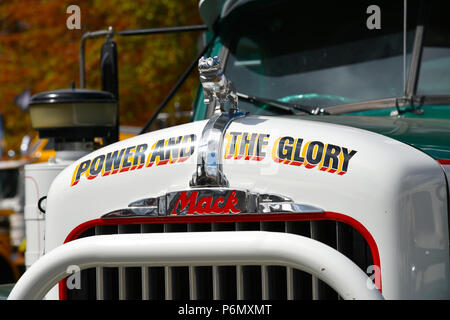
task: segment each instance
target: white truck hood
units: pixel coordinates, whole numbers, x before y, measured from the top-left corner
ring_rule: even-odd
[[[446,180],[442,169],[436,161],[424,153],[396,140],[363,130],[344,126],[303,120],[272,117],[246,117],[232,122],[226,131],[223,146],[223,172],[229,182],[229,187],[259,193],[279,194],[291,198],[297,203],[318,207],[327,212],[339,213],[347,221],[357,221],[371,237],[378,252],[383,280],[383,294],[386,298],[399,296],[399,292],[410,292],[413,299],[421,286],[430,286],[440,295],[442,290],[439,283],[449,271],[448,250]],[[137,200],[156,197],[172,192],[191,189],[189,184],[196,169],[198,144],[206,121],[199,121],[142,135],[107,146],[80,159],[60,173],[51,185],[47,202],[45,252],[64,243],[70,233],[89,221],[99,219],[107,213],[127,207]],[[417,267],[424,262],[437,265],[435,269],[419,275]],[[408,288],[402,288],[399,282],[417,284]],[[418,221],[425,221],[428,227],[419,229]],[[116,163],[107,161],[115,156],[120,158]],[[399,281],[408,276],[411,281]]]

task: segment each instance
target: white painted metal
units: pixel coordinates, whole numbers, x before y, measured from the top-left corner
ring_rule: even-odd
[[[367,286],[369,279],[365,273],[346,257],[330,247],[311,239],[297,235],[260,231],[245,231],[241,232],[210,232],[188,233],[103,235],[83,238],[70,242],[51,251],[34,264],[22,277],[13,289],[8,299],[42,299],[49,289],[66,276],[68,267],[74,265],[82,269],[103,266],[118,266],[201,265],[260,264],[278,264],[300,269],[312,274],[327,283],[345,299],[382,299],[380,292]]]
[[[442,167],[447,177],[448,188],[449,188],[448,190],[450,190],[450,169],[450,164],[446,164],[448,165],[442,165]]]
[[[445,176],[441,166],[425,153],[393,139],[363,130],[342,126],[296,119],[260,116],[236,120],[228,127],[227,132],[249,132],[269,134],[265,160],[251,161],[228,159],[223,160],[223,171],[232,188],[247,188],[253,192],[282,194],[298,202],[322,208],[327,211],[340,213],[361,223],[375,240],[380,255],[383,295],[389,299],[450,299],[447,196]],[[199,121],[138,136],[103,148],[75,162],[56,177],[48,194],[46,220],[46,252],[61,245],[72,230],[86,221],[97,219],[103,214],[126,207],[133,201],[189,188],[189,182],[196,167],[197,144],[193,155],[185,162],[151,167],[88,180],[84,178],[75,186],[70,186],[75,166],[85,160],[113,151],[145,143],[151,146],[158,140],[193,133],[199,138],[206,121]],[[316,140],[358,151],[350,162],[348,173],[342,176],[317,170],[276,163],[272,158],[273,145],[276,139],[285,136],[302,138],[306,141]]]
[[[27,268],[42,256],[44,252],[45,224],[44,214],[38,208],[38,202],[41,197],[46,196],[52,182],[57,175],[73,161],[48,161],[50,162],[25,165],[25,201],[24,216],[26,228],[26,233],[27,245],[25,255],[25,263]]]

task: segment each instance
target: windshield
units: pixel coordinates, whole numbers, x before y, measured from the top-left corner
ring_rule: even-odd
[[[0,199],[11,198],[15,197],[17,193],[18,181],[18,179],[19,173],[17,169],[11,169],[7,170],[0,170]]]
[[[450,25],[448,17],[448,13],[450,9],[450,5],[448,1],[444,3],[436,0],[431,2],[427,20],[427,27],[425,31],[420,69],[419,73],[417,95],[448,95],[450,92]]]
[[[280,1],[270,4],[263,1],[238,9],[227,18],[221,30],[228,53],[226,62],[225,73],[233,83],[236,91],[255,96],[302,104],[308,106],[331,106],[356,102],[402,96],[404,91],[403,72],[403,1],[397,1],[382,11],[381,29],[369,29],[366,22],[370,15],[366,13],[369,3],[363,2],[346,6],[336,4],[318,5],[306,8],[303,1]],[[263,107],[240,100],[240,108],[255,114],[272,114],[280,112],[267,106]],[[409,19],[406,41],[407,46],[406,65],[410,64],[415,32],[413,19]]]

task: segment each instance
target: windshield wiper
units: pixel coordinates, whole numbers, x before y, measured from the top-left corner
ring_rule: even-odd
[[[248,101],[254,104],[267,105],[274,108],[295,114],[299,111],[312,115],[328,114],[323,107],[317,107],[302,105],[299,104],[282,102],[275,100],[264,98],[254,96],[250,96],[242,93],[237,92],[236,95],[243,100]]]
[[[406,113],[412,113],[418,115],[423,115],[424,111],[421,107],[431,105],[436,106],[441,105],[450,106],[450,96],[443,96],[421,96],[401,97],[397,97],[381,99],[377,99],[344,104],[326,107],[329,115],[339,115],[349,113],[362,112],[372,110],[390,109],[395,108],[396,110],[391,112],[391,116],[402,115]]]

